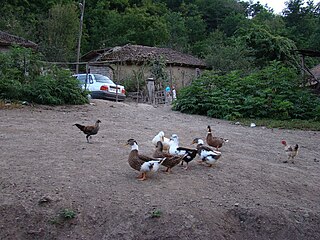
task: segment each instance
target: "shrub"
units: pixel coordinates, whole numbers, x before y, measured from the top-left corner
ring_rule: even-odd
[[[40,61],[41,56],[28,49],[14,48],[10,51],[5,53],[0,53],[0,62],[1,66],[0,73],[0,98],[2,99],[19,100],[32,102],[40,104],[58,105],[63,104],[83,104],[88,102],[87,93],[81,89],[77,80],[71,76],[71,72],[54,66],[46,67],[46,72],[44,73],[44,63]]]
[[[267,118],[283,120],[288,119],[307,119],[320,120],[320,100],[307,89],[300,86],[299,78],[293,69],[287,68],[277,62],[273,62],[270,66],[246,76],[242,76],[240,72],[232,72],[226,75],[219,75],[214,72],[207,72],[200,78],[194,81],[191,86],[186,87],[180,91],[178,100],[175,102],[174,109],[182,112],[205,115],[213,117],[231,120],[239,118]]]

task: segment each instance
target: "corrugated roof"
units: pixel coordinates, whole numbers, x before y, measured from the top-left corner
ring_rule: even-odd
[[[25,47],[27,47],[35,49],[39,46],[37,44],[33,42],[17,36],[12,35],[6,32],[0,31],[0,45],[5,46],[10,46],[16,44]]]
[[[201,68],[205,68],[206,64],[203,60],[188,54],[182,53],[169,48],[162,48],[127,44],[127,45],[115,47],[110,49],[107,49],[103,52],[100,50],[93,51],[87,54],[83,57],[88,59],[89,55],[93,57],[95,53],[100,55],[96,59],[97,61],[118,62],[126,62],[139,63],[151,61],[157,59],[160,57],[164,58],[167,64],[186,66],[193,66]]]

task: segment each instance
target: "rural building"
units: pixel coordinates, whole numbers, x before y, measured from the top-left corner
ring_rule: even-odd
[[[28,48],[37,49],[38,45],[37,44],[33,42],[17,36],[12,35],[6,32],[0,31],[0,52],[4,52],[9,50],[12,46],[16,45]]]
[[[88,53],[82,57],[82,61],[89,62],[90,73],[100,73],[108,76],[115,81],[119,83],[122,83],[128,79],[134,80],[138,78],[149,79],[154,77],[152,73],[151,65],[158,61],[159,63],[163,63],[167,77],[165,85],[166,84],[174,86],[178,89],[191,83],[192,80],[199,76],[204,69],[206,69],[206,65],[204,61],[191,55],[186,54],[167,48],[161,48],[137,45],[133,45],[127,44],[127,45],[106,49],[95,50]]]

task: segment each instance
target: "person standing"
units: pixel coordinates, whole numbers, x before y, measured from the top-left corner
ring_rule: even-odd
[[[173,85],[172,90],[172,99],[175,100],[177,99],[175,87]]]

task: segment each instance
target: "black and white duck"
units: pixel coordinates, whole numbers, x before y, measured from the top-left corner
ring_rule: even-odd
[[[212,167],[215,162],[221,157],[221,152],[215,151],[209,147],[204,145],[204,141],[203,140],[199,138],[195,138],[192,143],[193,144],[197,144],[196,149],[197,147],[197,152],[201,159],[201,162],[204,162],[208,164],[208,167]]]
[[[197,149],[190,148],[184,147],[180,147],[179,144],[179,139],[177,135],[178,134],[173,134],[170,139],[170,144],[169,153],[173,155],[176,155],[183,156],[183,161],[187,163],[186,170],[188,169],[188,163],[194,159],[196,157],[197,153]],[[183,165],[183,162],[180,164]]]

